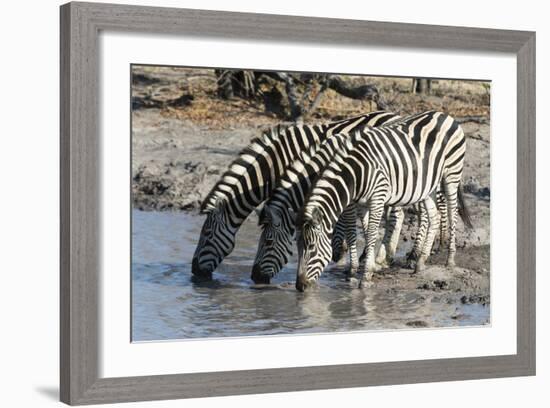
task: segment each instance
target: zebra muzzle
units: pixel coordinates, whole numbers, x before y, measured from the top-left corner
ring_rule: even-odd
[[[310,286],[310,282],[306,279],[308,278],[302,277],[305,275],[298,275],[296,279],[296,283],[295,286],[298,291],[303,292]]]
[[[212,273],[211,269],[201,268],[198,258],[193,258],[192,265],[192,274],[199,277],[206,278],[210,278],[212,277]]]
[[[254,265],[252,271],[251,278],[254,282],[256,284],[269,284],[270,282],[270,276],[262,273],[262,270],[260,265]]]

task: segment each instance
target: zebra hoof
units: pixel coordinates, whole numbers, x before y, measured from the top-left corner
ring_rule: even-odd
[[[388,263],[381,264],[375,263],[368,268],[370,276],[371,276],[375,273],[379,273],[380,272],[384,269],[388,267],[387,264]]]
[[[413,273],[417,275],[418,275],[425,271],[425,265],[424,261],[420,260],[418,260],[415,266],[414,271]]]
[[[351,267],[350,269],[346,270],[345,275],[345,280],[349,282],[350,281],[354,279],[357,275],[358,273],[359,267]]]
[[[385,259],[379,262],[377,260],[374,271],[377,272],[381,272],[382,270],[390,268],[393,263],[393,260],[391,259]]]
[[[359,282],[359,288],[368,287],[370,287],[372,284],[374,274],[372,269],[369,268],[368,270],[363,272],[361,278]]]
[[[405,266],[408,269],[414,269],[416,268],[416,264],[419,258],[419,255],[414,251],[412,251],[408,253],[407,252]]]
[[[455,262],[453,261],[447,261],[446,265],[447,269],[451,270],[452,272],[456,266]]]
[[[375,259],[375,263],[381,265],[387,264],[388,260],[389,259],[385,256],[379,256]]]
[[[404,265],[404,268],[414,270],[416,266],[416,262],[412,260],[408,259],[408,261],[407,259]]]
[[[361,289],[366,289],[372,287],[374,283],[372,280],[372,276],[368,277],[369,276],[364,276],[360,281],[358,286],[360,290]]]

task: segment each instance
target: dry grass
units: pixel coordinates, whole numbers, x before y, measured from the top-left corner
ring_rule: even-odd
[[[191,122],[196,126],[206,129],[222,129],[242,127],[265,127],[281,122],[281,118],[265,110],[262,100],[250,100],[236,99],[228,101],[218,98],[216,94],[216,78],[213,69],[168,67],[134,66],[134,74],[142,75],[145,80],[134,83],[132,89],[133,95],[143,97],[148,95],[156,100],[173,100],[184,94],[192,95],[193,99],[190,105],[181,107],[164,107],[161,111],[162,116]],[[389,109],[401,114],[414,113],[433,109],[447,112],[455,117],[476,116],[488,117],[490,113],[490,84],[486,82],[451,80],[434,80],[431,95],[420,95],[412,93],[412,80],[407,78],[356,76],[342,76],[343,79],[356,85],[371,84],[377,87],[381,96],[389,105]],[[370,101],[356,100],[344,97],[329,89],[322,96],[318,107],[308,120],[329,120],[363,113],[377,109],[376,105]]]

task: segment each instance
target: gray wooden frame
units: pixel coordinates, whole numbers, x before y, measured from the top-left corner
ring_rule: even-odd
[[[85,404],[322,389],[531,375],[535,375],[535,33],[531,32],[301,17],[87,3],[69,3],[61,7],[61,111],[60,116],[61,138],[61,247],[60,366],[61,400],[69,404]],[[118,378],[102,378],[98,376],[99,222],[99,147],[98,104],[99,82],[98,35],[101,30],[282,41],[353,45],[357,46],[370,45],[514,53],[517,57],[517,181],[517,355],[290,368]]]

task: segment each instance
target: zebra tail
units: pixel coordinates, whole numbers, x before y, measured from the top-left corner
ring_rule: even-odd
[[[458,191],[458,208],[459,214],[465,226],[469,229],[473,229],[473,226],[468,208],[465,201],[462,186],[459,186]]]

